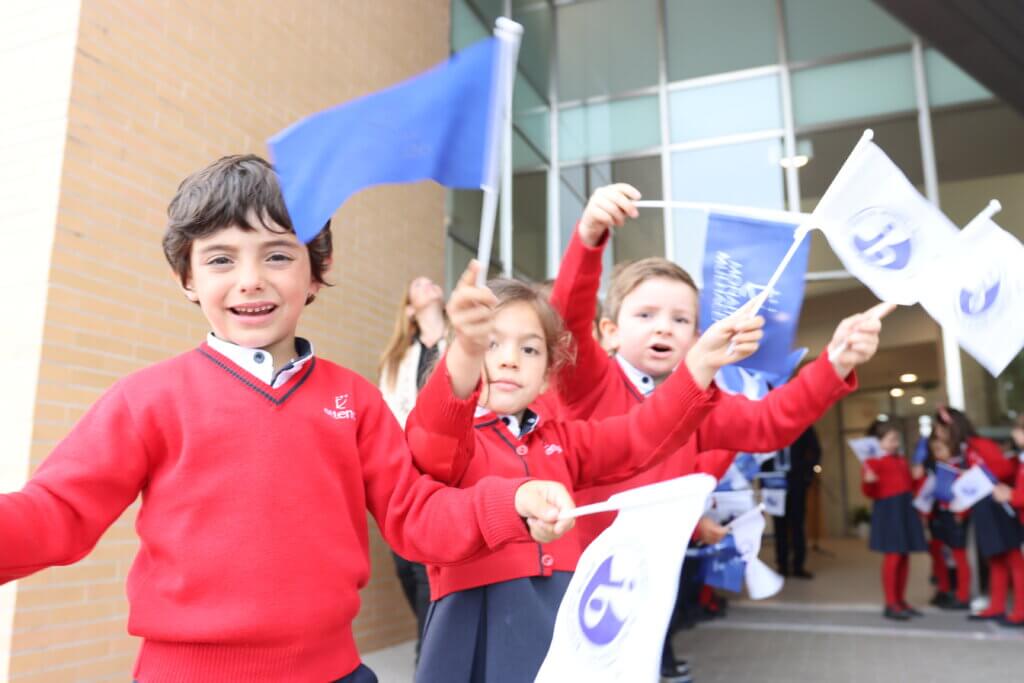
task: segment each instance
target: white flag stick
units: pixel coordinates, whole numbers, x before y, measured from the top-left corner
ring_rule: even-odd
[[[868,312],[875,319],[880,320],[897,308],[897,304],[883,302],[872,307]],[[834,348],[828,350],[828,358],[830,362],[835,362],[839,355],[847,350],[849,343],[848,339],[844,339],[842,343]]]
[[[668,483],[677,481],[686,477],[668,480],[631,489],[614,494],[608,500],[560,512],[558,519],[565,520],[602,512],[610,512],[656,504],[660,504],[674,499],[677,492],[673,485]],[[714,482],[714,478],[704,474],[693,474],[688,477],[706,478]]]
[[[795,229],[793,242],[777,268],[760,294],[755,297],[755,304],[750,314],[751,317],[755,316],[763,305],[780,278],[786,267],[796,253],[804,238],[812,230],[811,226],[805,223],[800,225]]]
[[[803,221],[809,220],[812,214],[734,205],[703,202],[651,200],[639,200],[633,204],[638,208],[659,208],[699,210],[780,222]]]
[[[561,520],[571,519],[596,513],[617,511],[623,507],[621,502],[614,502],[610,500],[606,501],[577,507],[571,510],[560,512],[558,519]]]
[[[974,217],[963,229],[964,231],[975,230],[983,226],[985,222],[991,219],[996,213],[1000,212],[1002,208],[1001,204],[998,200],[994,199],[987,204],[985,208]]]
[[[486,283],[491,255],[498,202],[498,172],[501,144],[511,120],[512,96],[517,59],[523,32],[522,25],[503,17],[496,19],[494,34],[499,42],[498,54],[495,63],[495,88],[498,98],[494,107],[489,133],[490,145],[485,163],[487,176],[482,187],[484,194],[477,259],[481,265],[477,283],[480,287]]]

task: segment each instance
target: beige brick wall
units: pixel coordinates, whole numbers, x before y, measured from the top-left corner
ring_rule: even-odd
[[[266,154],[264,139],[298,117],[401,80],[444,58],[448,44],[448,0],[165,1],[83,0],[73,66],[66,145],[49,276],[31,451],[33,470],[93,401],[121,375],[193,346],[207,332],[203,317],[178,293],[159,248],[166,204],[183,176],[222,154],[251,151]],[[434,185],[376,188],[354,198],[336,218],[334,283],[308,311],[300,332],[313,338],[319,353],[373,377],[376,356],[386,339],[395,303],[408,277],[422,273],[439,280],[443,274],[443,192]],[[10,660],[12,681],[126,681],[138,643],[127,635],[123,583],[136,548],[133,505],[105,535],[95,550],[75,566],[48,570],[19,582]],[[367,651],[411,637],[413,625],[394,579],[387,550],[375,533],[372,546],[374,572],[356,628],[360,646]]]

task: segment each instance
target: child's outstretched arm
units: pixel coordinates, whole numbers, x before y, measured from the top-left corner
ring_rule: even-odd
[[[441,565],[463,562],[498,549],[508,543],[536,541],[546,543],[565,533],[573,525],[557,521],[558,513],[575,507],[569,492],[558,482],[489,476],[464,489],[448,487],[419,472],[414,465],[402,431],[375,389],[366,382],[365,395],[356,411],[360,414],[358,441],[366,505],[377,521],[385,539],[398,554],[412,561]]]
[[[744,308],[709,328],[689,351],[684,362],[655,393],[628,413],[597,421],[571,421],[563,424],[570,447],[566,457],[576,488],[620,481],[654,465],[661,459],[683,446],[714,406],[719,394],[712,384],[714,374],[724,365],[744,359],[756,351],[763,333],[764,320],[760,317],[748,317]]]
[[[838,400],[856,389],[855,367],[870,360],[878,348],[881,320],[891,309],[890,305],[884,304],[845,319],[837,327],[827,350],[805,367],[789,383],[771,391],[761,401],[752,401],[740,395],[724,397],[701,426],[697,435],[699,450],[724,449],[753,452],[767,452],[783,448],[794,441]]]
[[[878,499],[878,485],[879,479],[878,475],[869,463],[864,463],[861,468],[862,474],[862,492],[867,498],[874,499]]]
[[[474,413],[479,398],[483,361],[493,326],[495,297],[488,289],[475,286],[480,265],[473,260],[466,269],[450,299],[447,309],[454,336],[451,346],[419,394],[414,409],[407,420],[406,435],[416,465],[421,471],[446,484],[457,485],[462,479],[475,451]]]
[[[139,494],[147,475],[146,449],[138,433],[128,402],[119,385],[115,385],[97,402],[43,463],[21,491],[0,496],[0,583],[23,577],[50,566],[72,564],[89,553],[104,532]]]
[[[557,376],[557,388],[571,418],[588,419],[600,397],[599,392],[600,378],[611,369],[613,362],[593,337],[592,333],[602,270],[602,255],[612,227],[621,227],[628,218],[637,218],[638,210],[633,203],[640,198],[640,193],[630,185],[620,183],[600,188],[592,195],[574,232],[562,261],[551,295],[551,303],[563,319],[574,340],[576,351],[575,363],[564,366]]]

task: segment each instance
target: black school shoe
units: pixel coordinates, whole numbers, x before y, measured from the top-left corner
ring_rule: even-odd
[[[901,609],[893,607],[885,606],[883,613],[884,618],[897,621],[907,621],[911,618],[909,614]]]
[[[1024,618],[1017,620],[1010,619],[1008,615],[1005,615],[999,618],[1000,625],[1009,628],[1019,628],[1024,629]]]
[[[992,614],[978,613],[973,613],[968,615],[967,619],[971,621],[1003,621],[1006,617],[1005,613]]]
[[[949,610],[956,610],[960,611],[965,610],[969,610],[970,606],[969,602],[961,601],[953,597],[950,601],[945,604],[940,606],[942,609]]]
[[[937,591],[929,601],[929,604],[939,608],[943,608],[950,603],[955,600],[954,595],[948,592]]]
[[[908,616],[913,617],[922,617],[923,613],[917,610],[908,604],[902,603],[900,607]]]

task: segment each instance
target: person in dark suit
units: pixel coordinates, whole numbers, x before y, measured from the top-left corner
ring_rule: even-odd
[[[814,479],[815,469],[821,458],[821,448],[819,439],[812,425],[802,433],[792,445],[779,452],[775,460],[775,471],[786,473],[786,483],[785,516],[774,516],[774,523],[777,565],[781,575],[811,580],[814,576],[805,569],[806,551],[806,505],[807,493]]]

